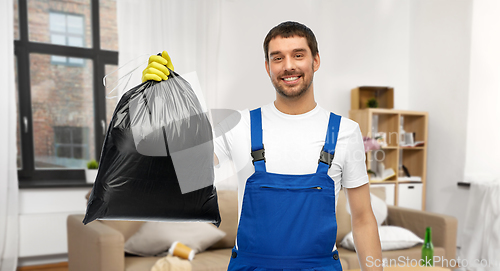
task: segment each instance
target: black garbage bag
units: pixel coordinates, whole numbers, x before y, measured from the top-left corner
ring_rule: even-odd
[[[117,105],[108,129],[101,154],[99,169],[89,200],[85,217],[82,223],[86,224],[96,219],[160,221],[209,222],[219,226],[221,220],[218,207],[217,193],[213,183],[214,178],[212,130],[209,121],[189,83],[172,71],[169,79],[161,82],[147,81],[126,92]]]

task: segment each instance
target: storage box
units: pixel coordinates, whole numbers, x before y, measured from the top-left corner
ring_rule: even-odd
[[[422,183],[400,183],[398,186],[398,206],[403,207],[419,210],[422,210]]]
[[[361,86],[351,90],[351,110],[361,109],[368,108],[367,103],[369,99],[374,98],[378,101],[378,108],[386,108],[390,109],[394,108],[394,90],[392,87],[370,86]]]

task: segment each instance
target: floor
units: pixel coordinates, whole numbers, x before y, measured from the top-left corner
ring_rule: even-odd
[[[60,263],[51,264],[32,266],[25,266],[17,268],[17,271],[68,271],[68,263],[66,262],[62,262]]]

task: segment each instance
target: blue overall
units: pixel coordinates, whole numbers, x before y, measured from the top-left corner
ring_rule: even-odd
[[[335,183],[327,173],[332,161],[337,140],[341,117],[331,113],[324,147],[321,153],[316,173],[301,175],[290,175],[271,173],[266,171],[264,148],[262,141],[262,117],[260,108],[250,111],[252,153],[255,173],[247,179],[245,188],[239,225],[237,235],[237,247],[233,248],[228,270],[268,270],[277,269],[330,270],[341,271],[342,269],[337,250],[332,251],[336,240],[337,228],[335,208]]]

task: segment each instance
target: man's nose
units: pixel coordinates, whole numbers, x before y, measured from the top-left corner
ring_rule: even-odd
[[[284,70],[288,71],[295,70],[295,62],[293,58],[291,57],[286,57],[284,63]]]

